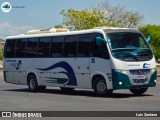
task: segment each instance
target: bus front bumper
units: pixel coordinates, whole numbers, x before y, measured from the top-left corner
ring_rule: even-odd
[[[122,89],[138,89],[142,88],[155,87],[156,85],[157,71],[156,71],[152,74],[148,83],[146,84],[147,83],[143,84],[140,84],[134,85],[131,83],[129,78],[128,75],[122,73],[114,70],[112,70],[112,78],[113,90]]]

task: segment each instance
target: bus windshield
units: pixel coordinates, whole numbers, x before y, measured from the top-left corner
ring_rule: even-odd
[[[153,55],[151,50],[149,46],[144,38],[141,34],[141,33],[122,32],[114,32],[112,33],[107,33],[107,38],[109,41],[110,48],[112,53],[113,57],[126,61],[143,61],[152,59]]]

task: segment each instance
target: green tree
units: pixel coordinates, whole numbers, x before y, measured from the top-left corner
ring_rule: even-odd
[[[2,60],[3,56],[3,48],[0,48],[0,60]]]
[[[68,9],[67,11],[63,10],[59,13],[63,15],[63,25],[67,26],[68,29],[73,30],[79,30],[88,29],[100,26],[106,26],[107,24],[107,23],[104,18],[104,14],[103,12],[96,9],[94,9],[90,11],[88,9],[80,10]]]
[[[105,13],[104,16],[105,14],[105,19],[107,22],[108,26],[119,27],[135,28],[137,28],[141,26],[141,21],[143,20],[144,16],[139,13],[140,12],[134,11],[130,11],[126,10],[126,8],[127,7],[118,5],[116,6],[112,6],[109,2],[109,0],[105,0],[105,1],[99,3],[97,8]]]
[[[54,28],[63,28],[63,26],[61,25],[55,25]]]
[[[119,6],[121,5],[113,6],[109,4],[109,0],[107,0],[102,2],[96,7],[98,8],[93,8],[90,12],[88,9],[80,10],[69,9],[67,10],[63,10],[59,13],[63,15],[63,25],[65,25],[68,29],[73,30],[77,30],[88,29],[101,26],[105,26],[120,27],[137,28],[141,26],[141,22],[143,19],[143,15],[136,11],[127,11],[125,6]]]
[[[159,50],[160,44],[160,26],[152,25],[146,25],[144,26],[139,28],[139,29],[145,37],[150,36],[151,36],[152,39],[150,45],[152,49],[155,56],[156,60],[159,59],[160,59],[160,48]]]

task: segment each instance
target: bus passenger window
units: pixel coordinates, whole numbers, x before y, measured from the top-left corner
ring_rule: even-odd
[[[50,56],[53,57],[57,58],[55,57],[59,58],[57,57],[63,57],[63,50],[64,38],[66,37],[62,36],[57,36],[59,37],[53,37],[51,45],[51,52]]]
[[[39,39],[37,38],[29,38],[27,42],[27,55],[26,53],[27,57],[32,58],[33,58],[37,57],[38,47],[38,43]]]
[[[49,53],[50,47],[51,37],[42,37],[41,39],[40,37],[39,46],[38,56],[43,58],[48,57],[49,57]]]
[[[67,36],[65,41],[64,48],[64,57],[76,57],[77,49],[77,36]]]
[[[7,40],[6,43],[7,46],[5,50],[5,57],[7,58],[11,58],[15,56],[14,50],[15,52],[15,46],[16,40]]]
[[[24,58],[26,54],[26,40],[28,39],[17,39],[16,48],[16,57],[19,58]]]
[[[80,57],[90,57],[90,46],[92,39],[92,34],[82,34],[84,35],[79,35],[78,44],[78,52],[77,56]]]

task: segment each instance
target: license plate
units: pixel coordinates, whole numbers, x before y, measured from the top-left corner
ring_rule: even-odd
[[[137,76],[137,79],[141,80],[146,78],[144,77],[146,76]]]

